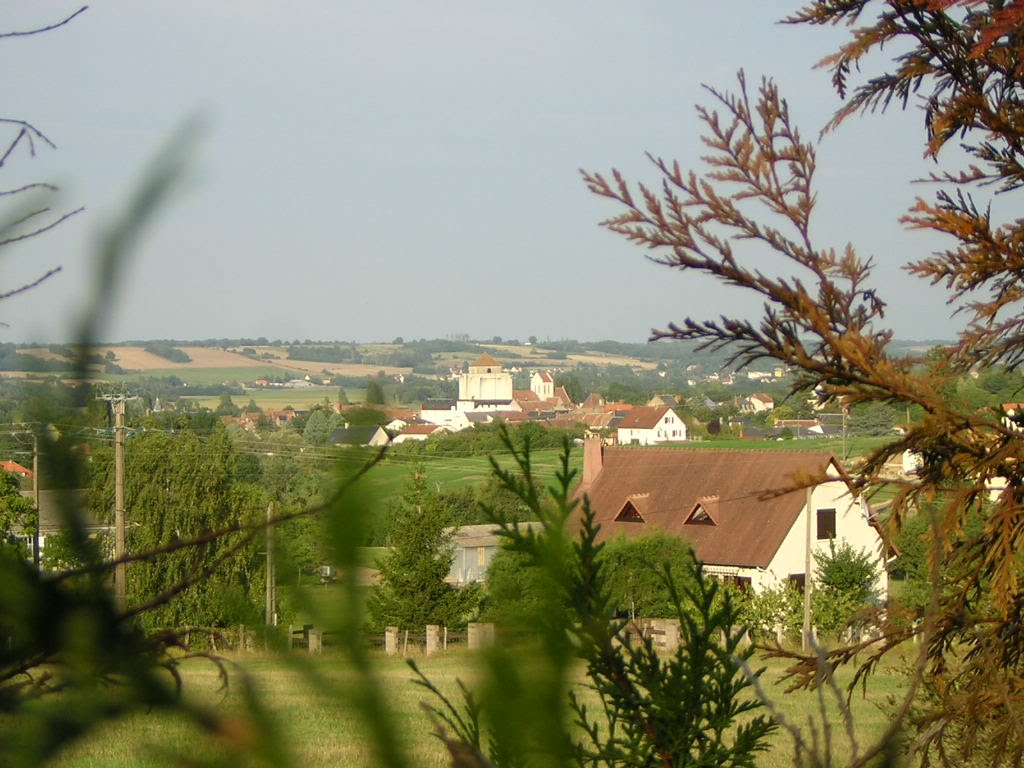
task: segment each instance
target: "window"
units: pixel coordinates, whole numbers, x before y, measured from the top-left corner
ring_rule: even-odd
[[[706,508],[702,504],[698,504],[691,513],[685,524],[695,524],[714,525],[714,522]]]
[[[833,507],[828,509],[817,509],[817,540],[823,540],[832,539],[836,537],[836,511]]]
[[[644,522],[643,518],[632,501],[627,500],[623,507],[617,515],[614,521],[621,522]]]

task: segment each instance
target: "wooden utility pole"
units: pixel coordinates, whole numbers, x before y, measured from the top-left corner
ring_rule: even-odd
[[[37,516],[37,522],[33,536],[33,561],[37,571],[40,567],[40,542],[39,529],[42,521],[41,517],[39,482],[39,445],[38,436],[33,433],[33,465],[32,469],[33,477],[33,500]]]
[[[115,535],[114,549],[115,567],[114,575],[115,599],[117,610],[124,612],[126,605],[126,566],[121,561],[125,553],[125,462],[124,455],[125,433],[125,398],[113,399],[115,422],[114,438],[115,460],[115,502],[114,513]]]
[[[803,614],[802,639],[802,650],[806,653],[810,649],[811,626],[811,601],[812,579],[811,569],[813,540],[812,535],[814,522],[813,518],[812,495],[813,489],[809,487],[806,492],[806,513],[807,517],[805,549],[804,597]]]
[[[266,601],[265,605],[266,625],[275,627],[277,622],[276,609],[276,575],[274,557],[274,503],[270,502],[267,507],[266,544]]]

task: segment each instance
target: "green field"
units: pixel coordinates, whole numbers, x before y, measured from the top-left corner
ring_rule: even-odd
[[[305,410],[316,404],[322,404],[325,398],[332,403],[337,401],[340,388],[332,386],[316,386],[308,388],[246,388],[244,395],[232,395],[233,402],[240,407],[246,406],[251,398],[262,410],[284,410],[288,405],[297,410]],[[182,399],[194,402],[201,406],[213,409],[219,404],[220,396],[201,396],[197,397],[183,397]],[[365,396],[365,389],[351,388],[345,387],[346,395],[353,404],[362,401]]]
[[[353,693],[363,689],[347,660],[328,648],[324,655],[311,660],[298,650],[289,659],[256,654],[233,656],[228,667],[231,679],[228,696],[222,702],[216,668],[209,661],[189,661],[185,668],[185,691],[190,700],[200,702],[223,714],[240,712],[243,693],[243,674],[260,694],[281,735],[276,742],[286,744],[295,764],[310,768],[342,765],[363,767],[377,765],[367,746],[366,729],[352,707]],[[212,739],[179,719],[157,711],[132,716],[98,730],[62,755],[56,764],[65,768],[96,768],[177,764],[201,764],[218,755],[230,761],[238,759],[217,750]],[[441,744],[431,734],[431,723],[421,706],[425,693],[411,682],[412,674],[401,658],[371,652],[375,671],[400,743],[409,758],[409,766],[449,766]],[[890,663],[873,677],[866,696],[854,695],[851,701],[858,740],[863,748],[889,724],[883,705],[889,694],[899,695],[906,680]],[[817,694],[806,692],[786,693],[776,680],[784,667],[779,661],[769,661],[764,679],[767,694],[787,719],[805,729],[809,718],[820,723]],[[476,676],[475,655],[458,649],[417,661],[427,676],[449,695],[456,690],[457,678],[471,683]],[[771,749],[757,759],[762,768],[780,768],[794,764],[790,737],[780,729],[772,738]],[[835,764],[844,764],[849,751],[836,703],[826,694],[826,706],[835,749]],[[253,738],[245,733],[255,725],[239,716],[231,720],[223,741],[244,744]],[[840,686],[851,678],[848,669],[836,674]],[[161,760],[161,756],[178,756],[174,761]],[[592,694],[580,687],[579,692],[585,697]],[[315,675],[322,683],[314,683],[309,675]]]
[[[299,372],[271,365],[259,365],[247,367],[204,368],[190,367],[152,369],[144,371],[135,371],[120,375],[106,374],[101,377],[106,381],[131,383],[141,378],[168,378],[173,376],[190,385],[209,386],[218,385],[225,382],[252,382],[261,378],[276,377],[299,377]]]
[[[463,457],[447,455],[418,457],[408,454],[391,453],[370,475],[376,492],[384,497],[399,495],[408,479],[411,469],[417,458],[423,459],[428,485],[440,491],[448,491],[485,482],[493,475],[489,457],[485,455]],[[541,484],[546,486],[555,483],[555,474],[560,468],[561,450],[550,449],[531,452],[531,461],[534,475]],[[571,465],[578,470],[582,469],[583,451],[575,450],[571,457]],[[495,455],[496,461],[504,468],[512,468],[511,456]]]
[[[693,441],[675,444],[674,447],[688,447],[696,449],[776,450],[793,450],[831,452],[841,459],[844,449],[844,441],[840,438],[804,438],[803,439],[773,440],[727,439]],[[893,439],[889,437],[850,437],[846,439],[845,450],[847,457],[863,456]]]

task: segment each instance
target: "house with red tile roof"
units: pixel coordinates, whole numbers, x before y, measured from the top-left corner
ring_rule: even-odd
[[[586,494],[600,528],[599,541],[618,536],[636,537],[656,530],[681,537],[691,544],[706,572],[758,590],[791,581],[802,585],[807,575],[808,552],[827,550],[831,538],[874,556],[876,585],[883,593],[887,583],[882,540],[865,499],[853,495],[837,458],[831,453],[775,450],[755,451],[682,448],[635,448],[602,446],[596,439],[585,442],[583,478],[576,495]]]
[[[441,434],[450,434],[453,430],[450,428],[442,425],[427,423],[416,423],[405,426],[392,440],[392,444],[397,445],[405,442],[418,441],[424,441],[431,436]]]
[[[554,380],[551,374],[545,371],[535,371],[531,377],[531,390],[537,394],[540,399],[547,400],[554,397]]]
[[[3,471],[11,473],[23,478],[31,478],[33,475],[32,471],[16,462],[12,460],[8,460],[0,462],[0,467]]]
[[[652,445],[662,443],[686,441],[687,437],[687,428],[682,419],[669,407],[656,407],[644,406],[633,408],[624,415],[617,428],[617,438],[620,445]]]

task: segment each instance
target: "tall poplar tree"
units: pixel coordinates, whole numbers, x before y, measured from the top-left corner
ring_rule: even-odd
[[[125,450],[127,546],[128,554],[158,552],[179,542],[208,537],[208,542],[130,563],[126,572],[128,607],[153,605],[140,616],[148,627],[217,627],[260,620],[264,584],[264,564],[255,541],[245,541],[241,534],[229,531],[261,520],[266,510],[267,496],[258,486],[237,479],[234,448],[226,430],[218,426],[211,435],[202,438],[188,429],[174,433],[147,432],[128,441]],[[100,456],[95,500],[97,515],[109,515],[113,498],[113,471],[109,456]]]

